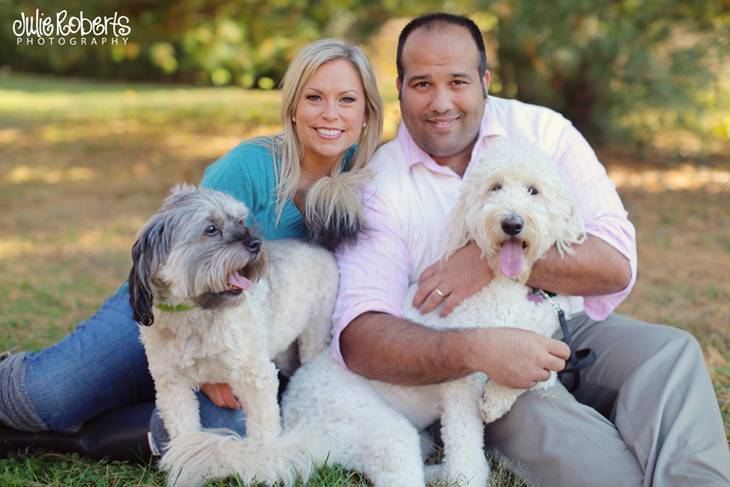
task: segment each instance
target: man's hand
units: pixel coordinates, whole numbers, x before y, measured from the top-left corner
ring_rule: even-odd
[[[231,388],[228,384],[217,383],[213,384],[202,384],[199,389],[218,407],[233,409],[241,409],[241,405],[233,393]]]
[[[444,304],[439,313],[441,317],[448,316],[458,304],[475,293],[490,282],[493,277],[492,271],[487,264],[481,257],[481,250],[471,241],[470,243],[459,249],[444,262],[439,261],[424,270],[418,280],[419,287],[414,297],[413,306],[423,314],[433,311],[443,300]]]
[[[475,368],[483,371],[496,383],[510,388],[529,389],[537,383],[548,379],[551,371],[560,372],[565,366],[565,362],[570,356],[569,347],[563,342],[539,335],[531,331],[513,328],[488,328],[489,338],[481,364],[477,364]]]

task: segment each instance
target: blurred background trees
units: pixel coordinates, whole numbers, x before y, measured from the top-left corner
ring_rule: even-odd
[[[527,0],[438,1],[276,0],[96,0],[38,1],[0,0],[0,64],[21,71],[110,79],[139,80],[222,86],[229,85],[265,90],[276,88],[290,59],[302,45],[321,37],[341,37],[366,46],[381,74],[381,89],[392,94],[396,37],[400,27],[413,15],[440,10],[469,15],[480,25],[488,44],[490,64],[494,77],[493,94],[549,106],[563,113],[593,140],[630,142],[636,147],[677,148],[675,142],[682,138],[682,152],[717,152],[727,145],[730,135],[730,8],[729,0],[552,0],[544,3]],[[51,16],[63,8],[73,15],[82,9],[86,16],[109,15],[116,11],[129,17],[132,30],[127,45],[85,47],[17,45],[10,24],[24,12],[31,15],[37,8]]]

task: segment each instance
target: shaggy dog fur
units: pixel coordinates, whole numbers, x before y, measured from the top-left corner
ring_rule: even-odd
[[[244,225],[249,212],[242,203],[220,192],[184,185],[174,188],[160,210],[144,226],[133,248],[133,266],[130,276],[130,296],[135,318],[142,325],[141,334],[156,389],[156,402],[171,439],[170,447],[184,454],[196,449],[197,436],[187,436],[201,431],[197,398],[194,391],[203,383],[229,383],[246,413],[245,430],[250,440],[267,444],[280,436],[277,368],[271,360],[297,342],[300,361],[305,364],[328,345],[338,274],[332,255],[320,247],[296,241],[271,241],[264,244]],[[178,475],[175,459],[165,454],[160,465],[170,471],[170,484],[176,483]],[[295,451],[292,458],[283,458],[295,463],[305,456]]]
[[[281,438],[292,437],[291,445],[282,445],[281,454],[287,454],[287,448],[303,451],[295,437],[306,436],[307,461],[342,465],[364,473],[376,487],[421,487],[430,479],[440,479],[464,485],[484,487],[487,483],[489,470],[483,449],[483,419],[489,423],[505,414],[523,390],[513,390],[490,383],[484,374],[478,373],[445,383],[425,386],[398,386],[366,379],[343,368],[325,351],[297,371],[288,386],[282,404],[285,431]],[[530,301],[525,284],[533,264],[555,245],[560,253],[572,253],[571,245],[582,242],[584,231],[571,197],[550,159],[528,144],[515,144],[513,140],[496,140],[488,144],[477,163],[468,170],[451,224],[447,255],[470,241],[477,243],[495,275],[491,283],[463,302],[445,320],[435,312],[423,316],[410,305],[417,286],[412,286],[404,302],[404,317],[427,326],[439,329],[479,327],[520,327],[549,337],[558,329],[558,321],[549,303]],[[260,462],[260,480],[271,482],[280,479],[290,483],[292,467],[273,462],[246,446],[248,440],[232,440],[228,444],[204,445],[207,458],[195,457],[186,472],[186,478],[221,477],[242,472],[241,465]],[[441,465],[424,467],[419,432],[439,418],[441,422],[445,456]],[[555,383],[555,374],[535,388],[543,388]]]

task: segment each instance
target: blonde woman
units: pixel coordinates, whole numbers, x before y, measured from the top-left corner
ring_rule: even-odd
[[[266,239],[313,238],[332,248],[341,241],[355,238],[361,224],[361,211],[355,188],[367,175],[365,167],[380,140],[383,120],[382,105],[371,66],[361,49],[343,41],[326,39],[309,44],[294,58],[283,80],[282,133],[243,142],[206,169],[201,185],[231,194],[249,206],[252,219]],[[20,353],[4,357],[0,363],[0,452],[31,446],[125,460],[146,460],[154,446],[165,442],[164,427],[153,411],[154,389],[129,303],[126,282],[96,313],[62,341],[37,353]],[[201,420],[204,427],[227,427],[241,432],[242,412],[226,384],[205,384],[200,387]]]

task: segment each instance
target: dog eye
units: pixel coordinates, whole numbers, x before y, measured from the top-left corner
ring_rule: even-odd
[[[490,191],[498,191],[502,189],[502,185],[498,183],[495,183],[490,189]]]
[[[219,233],[218,229],[214,224],[213,226],[212,224],[207,227],[206,228],[204,233],[208,236],[213,236],[218,234]]]
[[[532,186],[528,186],[528,193],[531,195],[535,195],[539,194],[539,192],[536,187]]]

